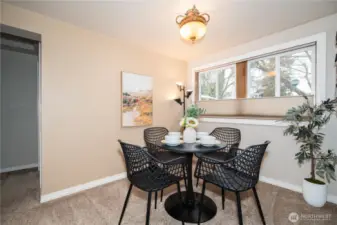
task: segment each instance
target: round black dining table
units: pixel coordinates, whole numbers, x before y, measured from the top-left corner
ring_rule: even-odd
[[[180,198],[179,193],[175,193],[169,196],[165,202],[165,208],[169,215],[177,220],[190,223],[198,223],[199,210],[202,210],[200,222],[202,223],[207,221],[211,219],[216,215],[217,209],[216,205],[213,200],[205,195],[203,199],[202,206],[199,202],[201,195],[193,190],[192,176],[192,161],[194,153],[207,153],[216,151],[222,149],[226,147],[226,145],[222,143],[211,147],[206,147],[201,145],[197,143],[184,143],[180,145],[176,146],[169,146],[159,141],[155,144],[163,149],[177,153],[185,154],[187,158],[187,184],[186,191],[182,192],[183,202]]]

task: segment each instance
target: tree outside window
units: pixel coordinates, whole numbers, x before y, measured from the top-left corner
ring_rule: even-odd
[[[236,94],[235,90],[236,84],[235,66],[230,66],[228,67],[202,72],[199,73],[200,96],[200,100],[214,100],[231,99],[235,98]]]
[[[272,56],[264,59],[251,61],[249,62],[249,69],[248,73],[249,79],[249,97],[254,98],[288,96],[296,96],[313,95],[312,85],[313,86],[314,55],[314,47],[304,49]]]

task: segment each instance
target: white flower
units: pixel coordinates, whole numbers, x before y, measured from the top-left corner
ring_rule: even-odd
[[[183,127],[185,126],[185,122],[186,118],[184,117],[183,117],[180,122],[179,124],[182,128]]]
[[[198,126],[199,124],[198,120],[195,118],[191,117],[187,117],[186,120],[186,127],[189,127],[194,128]]]

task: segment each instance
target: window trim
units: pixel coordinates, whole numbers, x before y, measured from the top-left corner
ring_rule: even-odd
[[[200,77],[200,73],[205,72],[216,70],[226,69],[232,67],[234,71],[235,76],[234,78],[236,82],[236,64],[235,63],[233,64],[229,64],[225,65],[222,67],[220,67],[208,70],[200,71],[198,73],[198,77],[193,78],[196,79],[194,80],[198,79],[197,83],[198,87],[198,95],[197,93],[198,98],[198,102],[204,101],[208,101],[210,100],[201,100],[201,86]],[[232,100],[236,99],[236,84],[235,82],[234,88],[234,92],[233,94],[235,97],[234,99],[232,95],[232,97],[227,99],[214,99],[210,101],[216,101]],[[216,98],[218,98],[218,85],[216,81]]]
[[[195,74],[206,69],[217,67],[223,65],[233,64],[242,61],[266,54],[268,54],[290,48],[308,44],[315,42],[316,44],[316,75],[315,92],[315,102],[320,102],[326,98],[326,61],[326,47],[327,49],[326,40],[326,32],[322,32],[314,35],[279,44],[268,47],[241,55],[224,59],[210,63],[205,64],[200,66],[192,67],[192,77],[191,75],[192,83],[191,81],[192,87],[196,88],[196,83]],[[192,97],[192,102],[195,103],[196,101],[195,94]]]
[[[293,49],[293,50],[281,52],[282,53],[271,54],[267,56],[264,56],[260,58],[255,58],[251,60],[247,60],[247,75],[246,73],[247,78],[246,83],[247,81],[247,96],[245,97],[252,99],[260,99],[258,98],[252,98],[250,93],[251,85],[250,67],[251,63],[261,60],[272,58],[275,58],[275,73],[276,71],[275,80],[275,96],[274,96],[270,98],[285,97],[300,97],[298,96],[281,96],[280,93],[281,92],[280,88],[281,83],[280,78],[281,80],[281,76],[280,57],[301,52],[308,50],[312,51],[313,58],[311,70],[312,74],[312,87],[311,89],[312,93],[308,96],[315,96],[316,94],[315,89],[316,91],[316,56],[317,58],[316,51],[316,44],[315,44],[304,47]]]

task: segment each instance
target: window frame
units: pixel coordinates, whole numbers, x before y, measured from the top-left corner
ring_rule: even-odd
[[[313,55],[312,60],[311,70],[312,74],[312,80],[311,78],[312,86],[311,91],[312,93],[308,96],[316,96],[316,56],[317,58],[316,49],[316,44],[313,44],[313,45],[305,47],[287,51],[281,53],[275,54],[273,54],[259,58],[255,58],[251,60],[247,60],[247,74],[246,72],[247,80],[246,78],[247,96],[245,96],[249,99],[260,99],[251,97],[251,86],[252,82],[250,74],[251,64],[257,61],[263,60],[266,59],[275,58],[275,95],[270,97],[263,97],[266,98],[277,98],[281,97],[285,98],[290,97],[301,97],[299,96],[281,96],[281,66],[280,64],[281,60],[280,60],[282,56],[290,55],[293,54],[306,51],[307,50],[311,50]]]
[[[252,59],[256,57],[286,49],[297,47],[302,45],[306,45],[312,43],[316,43],[316,72],[315,93],[314,102],[319,102],[325,99],[327,94],[326,87],[327,69],[326,65],[327,59],[327,36],[326,32],[322,32],[313,35],[278,43],[274,45],[262,47],[257,50],[248,50],[248,53],[241,54],[231,57],[227,57],[214,61],[204,60],[207,62],[194,61],[190,62],[191,72],[189,78],[191,84],[195,91],[198,87],[196,78],[196,74],[205,70],[212,68],[220,67],[222,65],[234,64],[240,62],[247,60]],[[192,96],[192,102],[194,103],[198,102],[197,93]]]
[[[206,69],[198,72],[198,76],[196,78],[198,86],[198,93],[197,97],[198,97],[197,101],[199,102],[206,101],[220,101],[231,100],[235,100],[236,98],[236,91],[237,93],[236,86],[236,82],[237,77],[236,72],[236,63],[232,63],[234,64],[229,64],[215,68]],[[218,83],[217,85],[218,79],[216,81],[216,99],[205,100],[201,100],[201,86],[200,77],[200,73],[207,72],[215,70],[227,69],[228,68],[233,68],[234,72],[234,78],[235,82],[234,86],[234,90],[231,98],[223,99],[218,99],[218,94],[219,96],[218,89]]]

